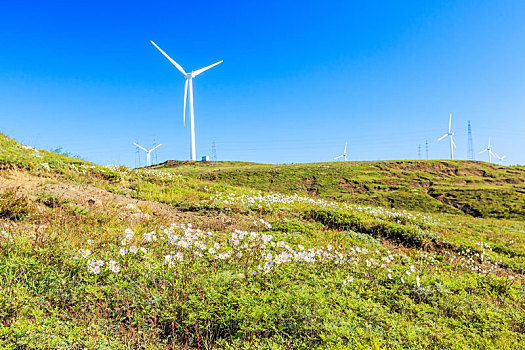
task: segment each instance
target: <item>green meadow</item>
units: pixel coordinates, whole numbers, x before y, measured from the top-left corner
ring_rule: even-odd
[[[100,166],[61,154],[26,147],[0,133],[0,347],[7,349],[63,348],[70,349],[421,349],[522,349],[525,343],[525,168],[464,161],[390,161],[271,165],[233,162],[205,163],[172,162],[144,169]]]

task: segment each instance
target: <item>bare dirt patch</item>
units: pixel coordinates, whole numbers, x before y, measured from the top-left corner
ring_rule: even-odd
[[[170,205],[151,201],[146,201],[132,198],[128,196],[111,193],[104,189],[87,184],[71,184],[63,183],[61,179],[38,177],[22,171],[5,171],[0,173],[0,189],[3,191],[7,189],[12,189],[19,193],[25,194],[31,196],[35,199],[43,195],[53,196],[63,200],[68,200],[86,207],[98,207],[102,209],[115,207],[119,209],[123,215],[128,217],[143,218],[148,215],[152,215],[164,217],[171,220],[178,221],[190,215],[192,213],[184,213]],[[141,212],[146,211],[151,214]]]
[[[363,184],[356,181],[345,179],[347,178],[341,178],[339,179],[340,187],[341,187],[353,194],[360,193],[364,193],[369,192],[368,188]]]

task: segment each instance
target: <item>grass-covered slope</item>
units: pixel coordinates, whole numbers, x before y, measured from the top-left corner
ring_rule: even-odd
[[[525,221],[476,217],[459,212],[443,213],[396,210],[295,193],[259,192],[249,187],[228,185],[225,181],[206,181],[172,172],[102,167],[53,153],[27,148],[0,134],[0,349],[62,348],[129,349],[141,348],[264,349],[382,349],[386,348],[441,349],[518,349],[525,341],[525,283]],[[189,169],[196,166],[188,163],[179,167]]]
[[[463,161],[372,161],[368,162],[344,162],[278,165],[268,165],[247,163],[221,162],[215,167],[210,163],[199,164],[177,163],[168,162],[157,167],[171,169],[177,173],[211,181],[285,193],[301,193],[318,197],[348,202],[431,212],[465,213],[475,217],[517,218],[525,220],[525,167],[509,167],[481,162]]]

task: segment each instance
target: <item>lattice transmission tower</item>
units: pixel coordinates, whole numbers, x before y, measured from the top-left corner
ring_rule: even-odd
[[[153,155],[154,161],[153,165],[158,164],[157,151],[157,149],[155,149]],[[156,146],[156,141],[154,137],[153,139],[153,143],[152,148],[155,148]]]
[[[215,139],[212,143],[212,155],[211,157],[212,165],[217,165],[217,159],[216,144]]]
[[[139,147],[136,147],[135,156],[135,168],[140,168],[141,166],[140,154],[140,150]],[[138,143],[138,139],[137,138],[136,143]]]
[[[468,122],[468,150],[467,159],[470,160],[475,160],[475,156],[473,148],[473,144],[471,127],[470,120]]]

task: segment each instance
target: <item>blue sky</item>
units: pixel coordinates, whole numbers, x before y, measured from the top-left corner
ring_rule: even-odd
[[[154,139],[163,145],[158,151],[158,161],[189,158],[189,129],[182,124],[184,78],[148,41],[153,40],[187,70],[194,70],[223,59],[224,63],[194,79],[197,155],[211,154],[211,142],[216,141],[218,159],[279,163],[329,161],[341,153],[347,140],[350,160],[418,159],[418,145],[429,141],[429,159],[449,158],[448,143],[436,139],[446,132],[449,112],[453,114],[457,158],[467,158],[467,121],[471,120],[475,153],[482,151],[491,135],[494,152],[506,155],[506,164],[525,164],[525,16],[525,3],[521,1],[391,1],[222,1],[152,1],[144,2],[96,1],[22,1],[3,3],[0,20],[0,131],[26,144],[47,149],[59,148],[100,164],[135,165],[134,140],[149,148]]]

